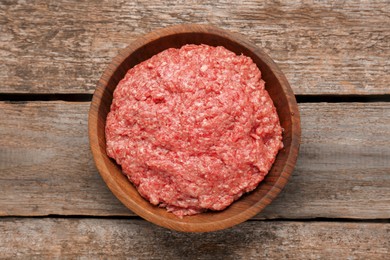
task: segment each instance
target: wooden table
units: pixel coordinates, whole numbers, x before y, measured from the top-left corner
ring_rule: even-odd
[[[336,258],[389,259],[390,247],[390,1],[291,1],[285,3],[266,1],[193,1],[189,2],[115,1],[20,1],[2,0],[0,7],[0,258],[73,258],[78,257],[101,258],[123,257],[144,259],[155,258],[179,259],[296,258]],[[205,234],[180,233],[161,228],[140,219],[122,205],[109,191],[96,170],[89,149],[87,134],[87,114],[95,85],[105,67],[116,53],[140,35],[155,29],[179,23],[203,23],[242,33],[267,52],[285,73],[297,96],[302,120],[302,143],[297,165],[290,181],[280,196],[258,216],[231,229]]]

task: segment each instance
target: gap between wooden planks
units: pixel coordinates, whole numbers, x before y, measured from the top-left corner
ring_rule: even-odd
[[[30,258],[34,256],[49,258],[78,258],[82,257],[93,258],[110,257],[146,259],[187,259],[189,255],[194,259],[256,259],[271,258],[314,259],[318,258],[333,259],[384,259],[389,256],[390,240],[390,224],[382,223],[348,223],[326,222],[290,222],[280,221],[258,222],[249,221],[227,230],[204,234],[182,233],[171,231],[140,220],[71,219],[37,219],[25,218],[21,219],[7,218],[0,221],[0,241],[4,246],[0,253],[1,258]]]
[[[285,73],[296,94],[389,94],[390,68],[389,20],[390,12],[388,1],[310,1],[310,4],[300,0],[289,1],[284,3],[269,1],[207,1],[195,2],[175,1],[170,4],[162,1],[152,3],[148,0],[132,1],[94,1],[63,0],[54,2],[46,1],[15,2],[1,1],[0,6],[1,27],[0,42],[0,79],[3,93],[92,93],[98,80],[108,63],[119,51],[138,37],[157,28],[183,23],[205,23],[241,33],[261,47],[272,57]]]
[[[389,219],[390,215],[390,122],[390,103],[306,103],[300,105],[302,124],[302,143],[297,165],[292,177],[286,187],[276,200],[254,219],[275,218],[295,219],[320,218]],[[89,149],[87,134],[87,116],[90,102],[73,102],[52,101],[48,102],[0,102],[0,173],[0,216],[84,215],[89,216],[134,216],[108,190],[95,168]]]

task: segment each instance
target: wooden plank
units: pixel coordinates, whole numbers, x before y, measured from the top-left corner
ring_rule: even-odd
[[[389,22],[390,11],[388,0],[364,1],[304,1],[296,0],[283,3],[271,1],[193,1],[189,4],[185,1],[176,1],[170,4],[163,1],[151,2],[147,0],[133,1],[84,1],[64,0],[55,2],[45,1],[9,1],[0,2],[0,88],[2,93],[92,93],[96,83],[109,61],[124,47],[140,35],[155,29],[179,23],[203,23],[212,24],[222,28],[242,33],[262,48],[278,63],[290,82],[296,94],[390,94],[388,86],[390,65]]]
[[[3,246],[0,254],[0,258],[63,258],[70,259],[83,257],[94,258],[110,258],[115,257],[133,259],[187,259],[190,255],[192,259],[258,259],[267,258],[278,259],[282,258],[303,259],[386,259],[390,252],[390,223],[353,223],[319,222],[251,221],[227,230],[209,233],[184,233],[174,232],[140,220],[84,219],[2,219],[0,223],[0,242]]]
[[[310,104],[300,104],[302,127],[302,137],[300,153],[297,165],[290,182],[272,207],[266,208],[262,215],[268,217],[282,217],[295,218],[320,216],[330,218],[344,217],[349,218],[390,218],[390,103],[324,103]],[[288,214],[285,209],[289,209]]]
[[[300,104],[302,123],[302,143],[297,165],[292,177],[281,195],[256,218],[348,218],[365,219],[390,218],[390,103],[312,103]],[[66,102],[20,102],[14,103],[0,102],[0,210],[0,216],[39,216],[52,214],[67,215],[95,215],[99,216],[134,215],[119,203],[107,188],[97,172],[90,154],[87,136],[87,126],[88,102]]]

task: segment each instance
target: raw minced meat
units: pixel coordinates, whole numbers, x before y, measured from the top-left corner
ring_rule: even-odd
[[[168,49],[137,65],[128,71],[115,90],[112,105],[106,121],[106,131],[107,153],[122,167],[122,171],[136,187],[141,195],[153,204],[163,207],[178,216],[197,214],[206,210],[223,210],[245,193],[254,190],[269,171],[282,144],[282,131],[277,113],[272,101],[264,87],[265,83],[261,78],[261,72],[249,57],[238,55],[222,47],[213,47],[205,45],[186,45],[179,49]]]

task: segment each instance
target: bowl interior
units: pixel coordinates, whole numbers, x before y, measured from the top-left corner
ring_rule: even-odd
[[[189,25],[181,25],[154,32],[140,38],[118,54],[106,70],[99,82],[92,101],[89,118],[89,131],[91,147],[97,168],[110,189],[127,207],[142,217],[156,224],[175,230],[197,232],[210,231],[222,229],[229,227],[244,221],[257,214],[274,199],[286,183],[293,170],[298,152],[300,137],[299,114],[294,95],[285,77],[270,58],[256,46],[245,40],[242,36],[224,31],[211,26]],[[213,46],[223,46],[239,55],[243,54],[252,58],[262,72],[262,77],[266,82],[266,87],[276,107],[284,131],[283,136],[284,149],[280,151],[271,170],[266,177],[254,191],[243,196],[224,211],[216,212],[208,212],[180,219],[164,209],[153,206],[139,195],[134,187],[121,172],[121,168],[115,162],[106,155],[105,130],[105,121],[111,105],[113,92],[118,83],[125,75],[128,70],[137,64],[168,48],[179,48],[186,44],[205,44]]]

